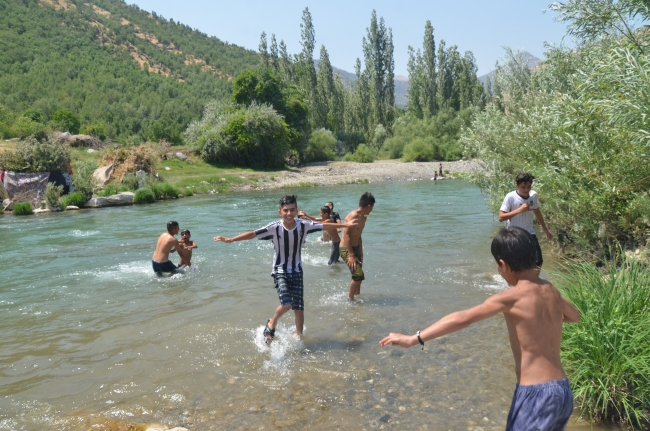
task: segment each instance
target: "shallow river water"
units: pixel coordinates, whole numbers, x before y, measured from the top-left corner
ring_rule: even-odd
[[[358,302],[347,302],[349,273],[343,264],[328,268],[329,244],[316,243],[317,233],[310,236],[303,251],[306,311],[305,334],[301,341],[292,337],[293,313],[283,316],[276,341],[269,348],[263,343],[262,328],[278,303],[271,276],[272,243],[254,240],[229,245],[212,242],[215,235],[230,236],[260,227],[277,218],[277,202],[284,190],[197,197],[157,204],[25,217],[0,217],[2,280],[0,291],[0,430],[63,430],[124,429],[126,423],[182,426],[191,430],[252,429],[392,429],[473,430],[503,429],[515,383],[513,362],[502,315],[427,344],[425,349],[380,348],[378,341],[390,331],[413,333],[449,312],[474,305],[506,286],[498,277],[488,246],[498,226],[477,189],[461,181],[438,181],[288,190],[298,195],[299,207],[313,214],[328,199],[343,216],[356,207],[360,194],[370,189],[378,200],[364,232],[365,279]],[[198,244],[193,260],[200,267],[196,272],[165,278],[154,277],[150,262],[156,239],[170,219],[178,220]]]

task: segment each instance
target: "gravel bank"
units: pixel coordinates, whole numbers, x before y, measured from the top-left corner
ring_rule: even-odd
[[[273,189],[297,186],[307,186],[311,185],[326,186],[353,183],[373,183],[394,181],[431,180],[438,169],[440,162],[412,162],[404,163],[397,160],[384,160],[366,164],[349,162],[324,162],[309,164],[303,167],[278,172],[273,174],[273,181],[259,182],[256,187],[247,185],[238,190],[265,189]],[[462,160],[453,162],[442,162],[443,171],[450,170],[445,178],[453,178],[456,173],[469,173],[481,169],[480,163],[475,160]]]

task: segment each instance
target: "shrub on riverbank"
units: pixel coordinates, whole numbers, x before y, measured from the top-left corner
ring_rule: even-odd
[[[0,153],[0,165],[3,169],[20,172],[36,172],[67,171],[67,165],[70,160],[70,152],[67,146],[54,140],[51,140],[43,133],[37,135],[33,135],[18,142],[15,150],[7,150]]]
[[[88,198],[92,196],[93,192],[97,186],[97,180],[93,175],[93,174],[97,167],[96,163],[84,161],[78,161],[74,166],[74,171],[72,178],[75,191],[80,193],[84,196]]]
[[[156,200],[170,199],[177,198],[180,192],[177,188],[168,183],[164,182],[165,183],[158,183],[150,184],[150,190],[154,193]]]
[[[63,196],[60,200],[60,206],[63,210],[68,206],[76,206],[80,208],[84,206],[86,201],[85,196],[81,193],[76,191]]]
[[[64,186],[60,185],[58,186],[54,183],[48,181],[44,194],[45,200],[47,205],[53,207],[58,207],[60,198],[64,190]]]
[[[376,159],[376,155],[374,151],[370,148],[364,144],[359,144],[354,153],[347,153],[344,157],[344,161],[350,161],[360,163],[372,163]]]
[[[31,203],[27,202],[18,202],[14,204],[13,210],[13,214],[16,215],[28,215],[33,214],[32,206]]]
[[[152,190],[145,188],[140,188],[135,192],[134,199],[134,204],[142,204],[153,203],[156,201],[156,197]]]
[[[647,265],[638,260],[626,258],[621,262],[609,261],[600,269],[590,263],[574,263],[569,265],[566,272],[555,274],[558,286],[565,297],[573,303],[581,313],[581,323],[564,325],[561,353],[564,366],[571,382],[576,400],[592,420],[619,421],[634,427],[642,428],[650,418],[650,309],[650,271]]]

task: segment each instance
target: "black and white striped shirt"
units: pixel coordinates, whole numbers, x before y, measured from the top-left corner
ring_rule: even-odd
[[[282,220],[275,221],[255,231],[256,236],[260,240],[272,240],[274,245],[275,253],[272,265],[272,274],[279,273],[286,273],[302,271],[301,256],[301,249],[309,233],[322,231],[322,224],[302,219],[296,219],[296,224],[293,229],[287,230],[284,226]]]

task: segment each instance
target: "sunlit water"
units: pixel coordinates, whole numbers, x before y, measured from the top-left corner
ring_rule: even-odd
[[[289,190],[299,196],[299,207],[315,214],[324,201],[333,200],[342,217],[357,206],[359,195],[370,189],[378,199],[364,232],[364,268],[366,276],[358,302],[347,302],[349,273],[343,265],[328,268],[329,244],[316,243],[317,234],[311,235],[303,251],[305,272],[306,330],[302,341],[293,337],[293,313],[282,318],[275,342],[269,347],[263,343],[262,327],[278,304],[270,272],[272,243],[254,240],[227,245],[211,241],[216,234],[229,236],[263,226],[278,217],[277,202],[284,190],[198,197],[156,204],[26,217],[0,217],[2,281],[0,288],[0,430],[89,430],[101,426],[118,429],[126,423],[157,423],[196,430],[249,429],[503,429],[515,382],[513,362],[502,316],[497,316],[465,330],[426,344],[426,349],[380,348],[378,341],[391,330],[412,334],[449,312],[477,304],[506,285],[497,276],[488,247],[498,226],[477,189],[461,181],[439,181]],[[199,247],[193,254],[199,271],[164,279],[154,276],[150,262],[156,240],[171,218],[188,228]]]

